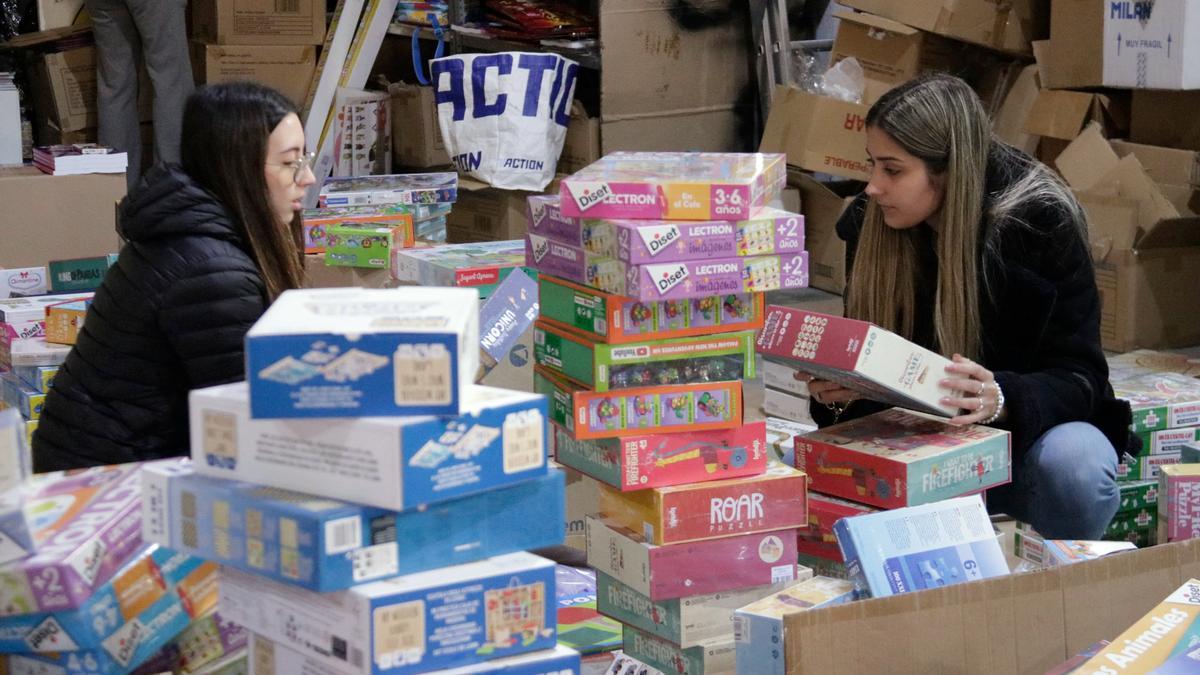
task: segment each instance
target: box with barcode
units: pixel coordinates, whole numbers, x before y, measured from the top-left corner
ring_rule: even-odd
[[[213,44],[232,45],[288,45],[321,44],[325,37],[325,4],[319,0],[194,0],[191,9],[191,24],[194,37]]]
[[[812,577],[812,571],[801,566],[796,580],[708,594],[690,596],[657,602],[604,573],[596,573],[596,607],[601,614],[685,648],[697,646],[707,640],[726,638],[731,633],[734,610]]]
[[[718,539],[664,546],[651,545],[640,534],[606,519],[588,516],[587,521],[587,561],[589,566],[618,580],[655,601],[745,588],[794,580],[798,573],[796,561],[796,528],[763,533],[736,535]]]
[[[597,290],[556,277],[538,274],[542,321],[594,341],[613,344],[747,330],[757,330],[762,324],[764,301],[761,293],[716,295],[686,300],[645,301]]]
[[[1168,429],[1151,432],[1145,432],[1138,434],[1142,442],[1141,456],[1178,454],[1182,452],[1184,446],[1190,443],[1200,442],[1200,426],[1192,426],[1173,429]]]
[[[815,492],[810,492],[808,504],[808,526],[799,530],[798,550],[803,554],[841,563],[843,559],[834,530],[834,524],[839,520],[880,511],[877,508]]]
[[[220,605],[222,614],[283,647],[295,650],[341,675],[415,674],[555,648],[556,640],[555,563],[528,553],[514,553],[477,562],[362,584],[345,591],[318,593],[231,569],[222,576]]]
[[[1200,580],[1190,579],[1181,586],[1083,665],[1078,672],[1089,674],[1104,674],[1116,672],[1145,673],[1152,672],[1174,654],[1186,649],[1188,634],[1194,630],[1193,626],[1200,614]]]
[[[143,539],[243,570],[318,591],[338,590],[368,581],[474,561],[511,552],[558,545],[563,541],[564,476],[557,470],[515,485],[400,513],[275,488],[199,475],[186,465],[149,466],[143,470]]]
[[[1113,389],[1117,397],[1128,401],[1133,409],[1132,431],[1140,433],[1194,426],[1200,426],[1200,379],[1174,373],[1150,373],[1132,377],[1113,383]]]
[[[251,419],[249,390],[244,382],[191,391],[189,401],[191,451],[197,473],[249,482],[398,511],[499,488],[546,474],[547,399],[539,395],[472,385],[464,391],[464,412],[456,417],[370,417],[357,419],[281,420]]]
[[[836,559],[832,559],[816,556],[801,552],[798,556],[798,564],[812,570],[814,576],[823,576],[841,579],[848,579],[849,575],[845,565],[842,560],[839,552]]]
[[[884,508],[919,505],[981,491],[1010,481],[1010,435],[1007,431],[979,425],[954,426],[934,416],[893,408],[875,414],[841,423],[798,437],[795,441],[797,467],[810,475],[812,490]]]
[[[14,372],[0,372],[0,397],[8,407],[18,411],[25,420],[39,420],[44,405],[46,394],[30,387],[13,373]]]
[[[326,178],[320,190],[318,202],[322,208],[365,205],[402,204],[426,205],[454,203],[457,199],[458,177],[455,172],[431,172],[426,173],[338,177]]]
[[[553,372],[598,392],[656,385],[672,385],[750,379],[755,378],[754,332],[749,331],[638,342],[615,345],[596,343],[539,321],[534,327],[534,354],[536,363]]]
[[[62,364],[71,350],[72,346],[49,344],[42,337],[22,339],[17,339],[4,332],[4,327],[0,325],[0,370],[11,370],[16,367],[29,366],[57,366]]]
[[[515,271],[524,273],[532,279],[535,274],[524,267],[524,245],[520,240],[464,243],[466,244],[445,244],[424,248],[396,249],[392,257],[392,277],[398,282],[423,286],[477,288],[481,299],[488,299],[500,283]]]
[[[538,365],[534,370],[534,390],[549,397],[550,419],[563,427],[576,440],[616,438],[653,430],[662,433],[677,433],[735,429],[743,425],[742,384],[739,380],[698,384],[640,387],[608,392],[593,392],[556,375]]]
[[[0,650],[7,652],[63,652],[103,649],[123,668],[145,660],[186,627],[192,619],[213,609],[217,601],[217,564],[154,545],[146,545],[107,582],[97,587],[92,595],[78,608],[68,611],[27,614],[0,619]]]
[[[816,608],[841,604],[854,600],[856,593],[853,583],[845,580],[818,576],[746,605],[735,612],[733,617],[737,672],[759,675],[782,675],[787,672],[784,622],[788,615]]]
[[[807,475],[793,468],[774,464],[762,475],[625,492],[601,485],[600,510],[609,520],[632,530],[640,531],[650,544],[665,545],[807,526]]]
[[[59,369],[58,366],[20,366],[12,369],[12,372],[18,376],[26,385],[42,393],[48,393],[52,382]]]
[[[4,602],[0,604],[0,617],[46,612],[60,612],[77,608],[90,599],[97,588],[108,582],[141,546],[141,509],[139,464],[128,464],[71,472],[58,472],[34,475],[25,486],[25,512],[37,516],[29,520],[35,546],[32,555],[0,566],[0,588],[5,589]]]
[[[731,636],[726,635],[706,640],[694,646],[684,647],[629,626],[623,626],[622,652],[632,658],[663,673],[684,673],[688,675],[723,675],[734,673],[736,668],[735,647]]]
[[[246,371],[251,393],[251,411],[254,418],[344,417],[429,414],[454,415],[461,413],[464,390],[473,383],[479,364],[479,329],[478,294],[469,289],[431,288],[371,289],[349,288],[285,290],[250,329],[246,337]]]
[[[902,337],[867,322],[794,308],[772,305],[767,307],[765,321],[757,341],[758,352],[766,358],[780,361],[821,379],[833,381],[862,392],[870,399],[897,406],[949,417],[957,415],[958,409],[947,406],[940,401],[952,392],[939,384],[947,375],[945,368],[951,361]]]
[[[1179,464],[1182,460],[1182,452],[1153,455],[1145,455],[1137,457],[1125,457],[1117,464],[1116,477],[1119,482],[1153,480],[1158,480],[1161,468],[1168,465]]]
[[[552,649],[479,662],[471,665],[434,671],[429,675],[575,675],[581,671],[581,656],[579,652],[560,644]],[[324,675],[333,672],[314,657],[255,633],[251,638],[250,657],[253,668],[252,675]]]
[[[975,495],[843,519],[837,522],[834,529],[848,570],[857,587],[876,598],[1009,574],[1007,562],[980,496]]]
[[[552,425],[554,451],[557,462],[575,469],[604,484],[622,491],[629,491],[762,474],[767,469],[768,459],[764,444],[765,422],[756,420],[738,428],[723,431],[700,433],[637,434],[623,437],[589,440],[576,440],[559,424]]]

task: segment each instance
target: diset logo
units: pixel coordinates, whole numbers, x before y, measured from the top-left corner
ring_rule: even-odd
[[[640,228],[638,232],[646,248],[653,257],[657,255],[681,238],[681,233],[678,227],[673,224],[658,226],[651,226]]]
[[[687,279],[689,275],[688,265],[681,263],[674,264],[646,265],[645,267],[660,294],[664,294]]]
[[[596,182],[582,182],[573,184],[572,196],[575,201],[577,206],[580,211],[586,211],[598,204],[602,203],[614,194],[608,183]]]
[[[550,249],[550,244],[549,240],[544,238],[533,235],[530,235],[530,242],[535,262],[541,262],[543,258],[547,255]]]

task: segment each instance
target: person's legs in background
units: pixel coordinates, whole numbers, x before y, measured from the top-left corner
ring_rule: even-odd
[[[186,100],[194,88],[186,29],[186,16],[187,0],[124,0],[141,36],[141,44],[147,70],[154,89],[154,146],[156,162],[179,162],[182,116]]]
[[[97,54],[97,82],[98,138],[100,143],[128,154],[127,182],[131,188],[139,178],[142,157],[138,107],[138,83],[140,40],[137,30],[123,0],[87,0],[87,9],[92,18]]]
[[[987,499],[990,512],[1002,512],[1032,525],[1035,530],[1048,539],[1099,540],[1119,507],[1120,494],[1116,481],[1117,457],[1112,445],[1096,427],[1081,421],[1057,426],[1046,432],[1032,445],[1019,466],[1014,467],[1012,484],[989,490]]]

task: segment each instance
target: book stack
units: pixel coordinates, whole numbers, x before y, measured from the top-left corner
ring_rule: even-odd
[[[43,172],[55,176],[97,173],[123,173],[127,170],[128,160],[127,153],[117,151],[111,148],[90,143],[86,144],[39,146],[34,149],[34,165]]]
[[[543,396],[473,385],[479,362],[478,299],[470,288],[292,290],[283,293],[246,335],[247,382],[196,390],[189,395],[192,464],[149,467],[144,471],[146,539],[222,565],[221,614],[250,630],[256,672],[405,673],[502,671],[511,658],[542,665],[542,671],[578,672],[579,654],[556,646],[556,572],[554,563],[526,552],[562,543],[564,475],[548,468],[546,457],[547,405]]]
[[[714,673],[734,670],[733,610],[811,575],[795,563],[797,528],[807,523],[806,476],[792,467],[768,467],[764,423],[743,420],[742,380],[755,378],[754,330],[762,325],[763,291],[807,284],[802,216],[772,208],[784,181],[783,156],[747,154],[616,153],[563,180],[558,195],[529,197],[526,265],[538,270],[540,315],[534,329],[534,388],[550,397],[556,461],[600,484],[599,505],[586,520],[587,561],[597,572],[597,609],[624,624],[623,652],[663,672]]]

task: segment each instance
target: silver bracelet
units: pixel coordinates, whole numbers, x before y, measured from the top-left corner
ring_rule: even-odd
[[[1000,416],[1004,408],[1005,402],[1005,398],[1002,390],[998,383],[994,381],[991,384],[995,389],[997,396],[997,404],[995,412],[988,418],[980,421],[978,424],[987,425],[994,423]]]

